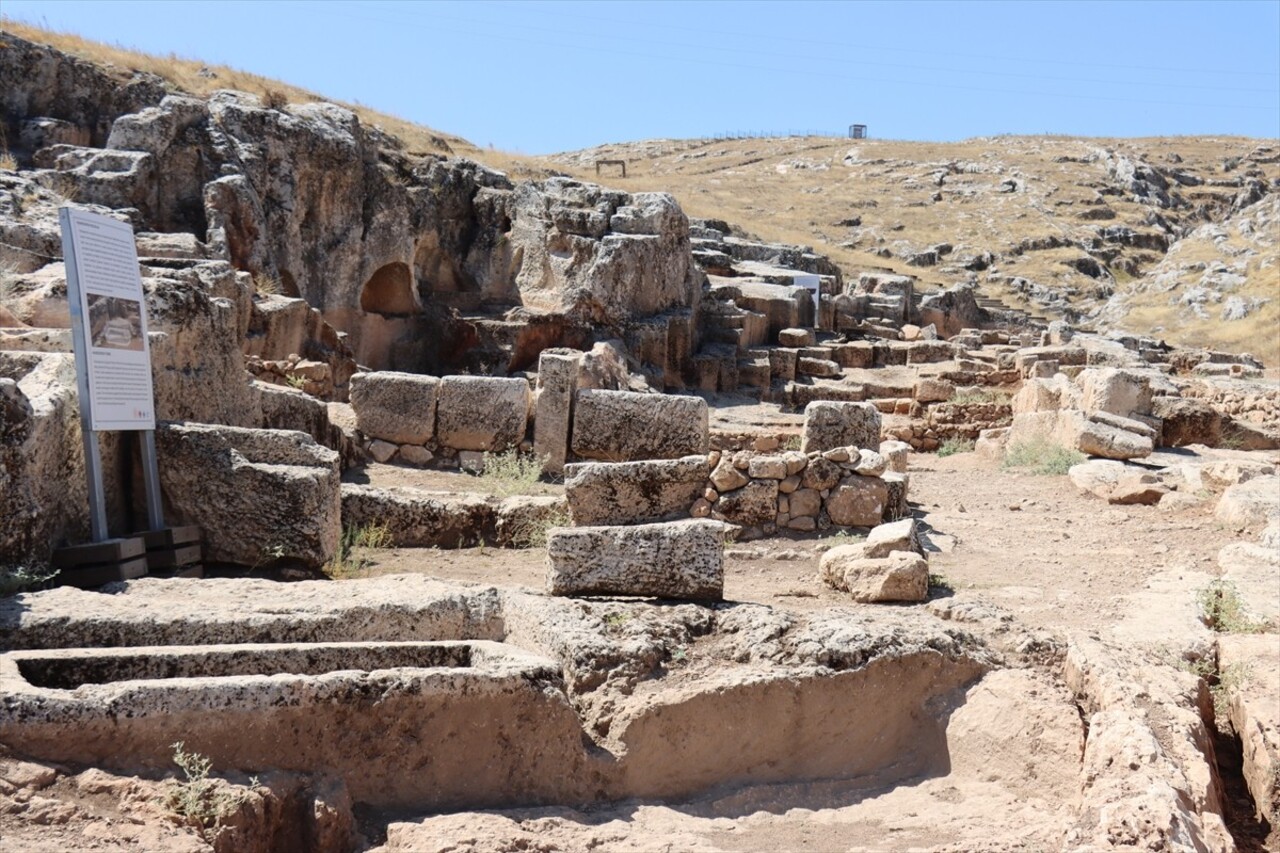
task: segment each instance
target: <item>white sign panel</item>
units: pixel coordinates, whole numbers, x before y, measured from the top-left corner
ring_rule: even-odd
[[[81,376],[81,403],[84,407],[86,387],[91,428],[95,431],[154,430],[155,424],[152,379],[144,298],[133,230],[128,224],[100,215],[64,206],[60,214],[78,372]]]

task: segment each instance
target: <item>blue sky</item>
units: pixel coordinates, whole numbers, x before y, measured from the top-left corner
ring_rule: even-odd
[[[155,53],[175,53],[284,80],[339,100],[356,101],[498,148],[533,154],[654,137],[697,137],[732,131],[843,131],[853,122],[866,123],[872,136],[939,141],[1007,133],[1131,136],[1210,134],[1280,137],[1280,0],[1193,2],[757,2],[437,2],[91,2],[3,0],[4,15]]]

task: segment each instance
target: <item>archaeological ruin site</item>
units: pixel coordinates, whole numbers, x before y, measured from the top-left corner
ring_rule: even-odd
[[[387,128],[365,112],[280,91],[184,90],[164,78],[55,47],[36,32],[0,36],[0,806],[0,851],[437,852],[452,851],[1259,851],[1280,849],[1280,273],[1280,143],[1245,139],[1094,140],[1003,138],[924,146],[869,139],[659,141],[500,163],[455,137]],[[71,210],[106,218],[132,232],[143,299],[79,302],[63,226]],[[80,347],[149,360],[155,430],[85,429]],[[778,242],[771,217],[676,196],[730,160],[717,176],[800,196],[799,186],[843,186],[839,214],[817,190],[799,200],[835,248]]]

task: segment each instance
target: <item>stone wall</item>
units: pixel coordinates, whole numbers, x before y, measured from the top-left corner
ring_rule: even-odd
[[[378,462],[398,461],[415,465],[431,464],[477,468],[483,464],[480,454],[516,450],[537,453],[548,473],[560,473],[569,458],[618,462],[675,458],[708,452],[708,406],[702,398],[679,395],[651,394],[578,387],[596,378],[583,364],[583,353],[559,349],[546,352],[541,362],[546,369],[535,394],[526,379],[466,376],[433,377],[386,371],[356,374],[351,381],[351,402],[366,451]]]
[[[672,460],[620,463],[593,462],[566,466],[566,493],[574,526],[643,524],[687,517],[710,518],[739,526],[739,539],[784,533],[802,533],[841,527],[870,527],[907,516],[906,444],[891,442],[871,448],[842,447],[820,452],[785,451],[773,453],[719,451]]]

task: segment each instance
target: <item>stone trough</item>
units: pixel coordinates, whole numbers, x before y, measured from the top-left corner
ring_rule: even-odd
[[[15,651],[0,658],[5,697],[0,713],[0,740],[48,760],[82,762],[133,772],[170,767],[176,741],[211,758],[215,765],[251,773],[280,770],[341,775],[355,799],[377,806],[475,806],[549,796],[545,783],[562,777],[538,772],[544,749],[565,756],[581,756],[578,721],[559,686],[559,667],[545,658],[491,641],[258,644]]]

